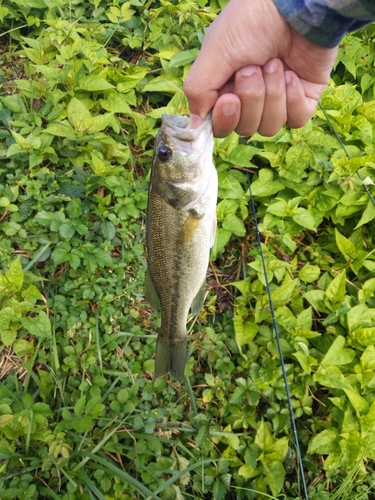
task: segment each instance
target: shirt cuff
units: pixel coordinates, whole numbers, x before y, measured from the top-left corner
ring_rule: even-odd
[[[326,1],[277,0],[273,0],[280,13],[291,26],[299,33],[307,39],[312,42],[323,47],[330,48],[338,46],[340,42],[347,32],[356,30],[364,26],[375,19],[375,12],[370,12],[362,6],[360,6],[361,18],[348,17],[340,13],[339,9],[329,8]],[[353,9],[346,8],[352,15],[356,13],[356,9],[353,5]],[[330,4],[336,4],[332,0]]]

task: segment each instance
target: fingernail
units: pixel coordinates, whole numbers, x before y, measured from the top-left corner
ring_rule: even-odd
[[[203,121],[201,117],[199,115],[195,114],[191,114],[190,117],[190,127],[193,129],[198,128]]]
[[[251,76],[256,72],[257,68],[258,67],[254,65],[250,65],[244,67],[239,70],[239,74],[246,77]]]
[[[236,105],[231,102],[227,102],[222,104],[222,112],[224,116],[230,116],[235,113],[237,108]]]
[[[277,60],[273,59],[269,61],[264,65],[266,66],[263,66],[263,70],[267,73],[272,73],[276,71],[277,69],[278,63],[277,65]]]

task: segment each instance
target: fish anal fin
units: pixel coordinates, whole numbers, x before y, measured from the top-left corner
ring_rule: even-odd
[[[160,300],[154,284],[150,269],[149,266],[146,271],[145,279],[146,291],[146,296],[149,301],[151,306],[155,311],[159,310],[160,306]]]
[[[203,307],[206,291],[206,282],[204,281],[193,301],[190,308],[193,316],[198,316]]]
[[[179,340],[169,344],[159,334],[157,341],[155,359],[155,377],[160,377],[170,372],[179,382],[183,380],[186,362],[187,352],[187,335]]]

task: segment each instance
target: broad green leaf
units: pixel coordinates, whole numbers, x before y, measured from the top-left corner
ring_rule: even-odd
[[[358,304],[350,309],[347,314],[347,318],[349,333],[351,333],[359,328],[365,328],[373,326],[373,321],[370,314],[368,307],[364,304]]]
[[[288,438],[286,437],[282,437],[282,438],[275,440],[273,444],[273,451],[269,453],[267,453],[267,463],[278,462],[282,462],[284,459],[287,453],[288,449]]]
[[[284,484],[285,472],[284,468],[281,462],[274,462],[268,465],[263,463],[264,468],[266,473],[267,483],[270,488],[273,495],[275,496],[279,494]]]
[[[91,416],[86,415],[84,416],[78,417],[72,420],[70,426],[79,434],[81,434],[91,429],[93,422],[93,420]]]
[[[315,281],[319,278],[320,274],[320,269],[318,266],[312,265],[305,265],[299,272],[299,278],[303,281],[307,283],[310,283]]]
[[[92,118],[91,123],[87,130],[88,135],[89,134],[95,134],[105,129],[109,126],[110,126],[114,116],[114,113],[108,113],[100,115],[99,115]]]
[[[375,370],[375,340],[373,343],[366,348],[361,357],[361,363],[365,369],[374,370]],[[375,330],[374,332],[374,339],[375,337]]]
[[[326,290],[326,296],[329,301],[333,304],[340,303],[345,300],[346,284],[346,271],[345,269],[334,278]]]
[[[45,130],[45,132],[55,136],[62,137],[74,137],[76,134],[75,130],[72,128],[68,121],[65,120],[61,122],[54,122],[49,124]]]
[[[182,80],[175,78],[168,78],[164,76],[157,77],[153,79],[147,84],[145,86],[143,90],[145,92],[165,92],[169,93],[170,92],[174,93],[180,91],[182,87]]]
[[[42,300],[43,296],[35,285],[29,285],[26,290],[22,290],[22,296],[27,300],[31,301]]]
[[[273,451],[274,440],[273,439],[264,420],[261,420],[255,436],[254,441],[264,453],[271,452]]]
[[[14,319],[15,313],[12,307],[5,307],[0,310],[0,332],[4,331],[3,330],[8,328],[10,322]]]
[[[356,229],[369,222],[375,218],[375,208],[371,200],[369,200],[366,208],[364,211],[360,220],[357,224],[354,229]]]
[[[107,10],[106,14],[108,18],[112,23],[117,24],[124,23],[130,20],[135,12],[135,11],[130,9],[130,2],[124,2],[121,7],[121,11],[118,7],[114,6],[110,6],[108,12]]]
[[[228,214],[223,222],[222,226],[224,230],[230,231],[237,236],[241,237],[245,236],[246,232],[246,230],[243,221],[238,217],[234,214]]]
[[[282,306],[277,308],[275,312],[277,321],[280,325],[284,327],[289,332],[294,330],[298,325],[297,319],[289,308],[285,306]]]
[[[52,258],[55,265],[57,265],[61,263],[66,262],[69,260],[69,255],[70,255],[69,251],[64,248],[59,246],[52,253]]]
[[[311,330],[312,326],[312,308],[310,307],[308,308],[303,310],[297,317],[298,324],[300,328],[307,330]]]
[[[9,414],[5,414],[0,416],[0,428],[4,427],[10,424],[12,421],[14,417],[14,415]]]
[[[94,74],[84,76],[84,77],[80,79],[78,86],[79,89],[94,92],[102,92],[114,88],[114,86],[105,80],[105,79]]]
[[[81,416],[84,410],[86,403],[86,396],[84,395],[79,398],[74,407],[74,412],[77,417]]]
[[[314,156],[311,150],[308,146],[304,145],[298,145],[289,147],[285,156],[286,165],[280,170],[280,176],[292,182],[301,183],[302,181],[307,175],[305,171],[308,167],[314,164]]]
[[[104,94],[104,99],[101,99],[100,102],[101,106],[107,111],[115,113],[130,114],[131,110],[125,94],[121,94],[116,91],[109,91]]]
[[[236,342],[239,348],[251,342],[254,338],[258,331],[258,326],[252,321],[247,320],[243,321],[241,316],[235,316],[233,319],[233,323],[235,332],[235,336]]]
[[[367,280],[362,286],[362,290],[359,290],[358,294],[358,298],[361,303],[365,302],[372,297],[373,297],[375,290],[375,278],[374,278]]]
[[[335,231],[336,243],[340,251],[344,257],[346,261],[350,261],[355,259],[357,256],[357,251],[354,245],[350,240],[345,237],[335,228]]]
[[[179,52],[179,50],[177,46],[173,44],[162,45],[159,51],[156,55],[161,59],[163,59],[169,61],[173,56],[175,54]]]
[[[359,328],[355,329],[352,333],[354,340],[355,340],[360,344],[364,346],[371,346],[375,345],[375,327],[365,327],[363,328]]]
[[[244,280],[242,281],[234,282],[230,283],[230,284],[238,289],[244,297],[247,297],[250,292],[250,287],[251,285],[249,280]]]
[[[286,302],[290,299],[294,292],[296,286],[297,280],[289,280],[284,283],[280,286],[273,290],[271,294],[273,304],[275,308],[279,307],[286,304]]]
[[[350,384],[345,378],[340,370],[337,366],[331,365],[326,366],[320,365],[318,371],[313,375],[313,379],[318,382],[323,386],[338,389],[351,388]]]
[[[238,144],[235,149],[232,150],[229,157],[225,160],[237,166],[248,167],[250,166],[250,161],[256,153],[263,151],[260,149],[252,146],[248,146],[243,144]]]
[[[9,207],[11,203],[9,199],[5,197],[1,197],[0,200],[0,207],[3,208],[7,208]]]
[[[177,68],[183,66],[185,66],[195,60],[199,52],[199,49],[195,48],[195,49],[186,50],[184,51],[178,52],[172,56],[171,61],[170,59],[169,67],[173,68]]]
[[[325,291],[323,290],[312,290],[307,292],[302,296],[318,311],[327,313],[328,311],[325,304]]]
[[[265,168],[259,170],[258,179],[252,182],[251,186],[252,194],[258,197],[263,197],[270,196],[279,192],[285,187],[283,183],[279,180],[274,180],[274,174],[272,170]]]
[[[216,211],[217,217],[219,221],[223,220],[227,214],[232,213],[230,214],[234,214],[236,213],[239,206],[239,204],[238,200],[226,199],[225,199],[218,203]]]
[[[355,390],[348,388],[344,388],[344,390],[356,412],[357,412],[361,415],[368,413],[369,409],[369,405],[365,399],[361,396]]]
[[[71,221],[67,221],[60,225],[59,232],[63,238],[70,239],[72,238],[75,233],[75,228]]]
[[[49,319],[47,315],[44,311],[40,311],[38,316],[32,317],[23,317],[21,320],[23,327],[29,331],[33,335],[40,338],[52,338],[51,331],[51,324]]]
[[[112,222],[108,221],[105,221],[101,223],[101,231],[103,235],[104,238],[108,240],[112,240],[114,237],[116,233],[116,229]]]
[[[309,357],[305,352],[301,350],[302,351],[296,351],[293,355],[298,361],[305,372],[305,373],[309,374],[311,373],[311,369]]]
[[[24,277],[20,259],[19,257],[13,261],[10,265],[8,270],[6,274],[6,279],[8,282],[8,287],[9,291],[14,292],[18,292],[22,287]]]
[[[29,142],[20,134],[12,130],[11,129],[11,133],[16,142],[20,147],[22,150],[27,151],[30,147]]]
[[[0,337],[2,342],[4,346],[9,346],[13,344],[17,337],[17,330],[13,329],[6,329],[2,331]]]
[[[317,226],[316,221],[313,215],[307,210],[301,207],[299,207],[296,214],[292,217],[295,222],[296,222],[303,227],[315,231]]]
[[[251,468],[249,465],[245,464],[238,469],[238,475],[246,479],[248,479],[256,477],[260,475],[261,474],[261,470],[258,468]]]
[[[95,174],[99,176],[105,175],[111,171],[111,169],[96,153],[92,152],[91,157],[92,161],[91,166]]]
[[[90,112],[83,103],[74,97],[70,101],[67,108],[68,117],[69,121],[76,131],[83,133],[86,133],[92,124],[92,117]]]
[[[217,479],[214,484],[212,491],[213,498],[214,498],[218,500],[223,500],[225,497],[228,490],[228,485],[222,479],[222,477],[219,478],[221,479]]]
[[[351,363],[355,356],[355,351],[351,349],[344,349],[345,342],[345,338],[341,336],[337,336],[321,362],[321,365],[347,365]]]
[[[267,208],[267,212],[277,216],[280,217],[285,217],[289,215],[290,213],[290,208],[288,204],[285,200],[279,200],[281,201],[276,201],[270,204],[271,205]]]
[[[339,446],[339,433],[337,429],[332,427],[332,428],[324,430],[318,434],[312,437],[309,443],[308,448],[308,453],[312,454],[316,453],[321,454],[328,454],[337,451]]]
[[[113,259],[110,254],[106,251],[102,249],[98,248],[95,248],[92,253],[96,260],[99,266],[104,267],[113,265]]]

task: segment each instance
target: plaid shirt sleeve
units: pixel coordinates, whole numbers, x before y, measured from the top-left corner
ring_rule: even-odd
[[[273,0],[280,13],[293,28],[310,41],[324,47],[331,48],[337,46],[347,32],[356,30],[365,25],[375,20],[375,0]]]

